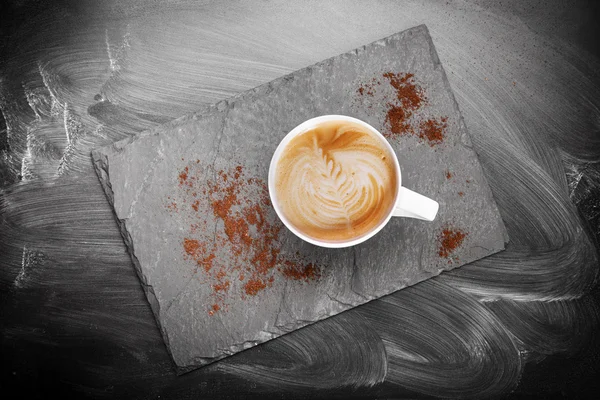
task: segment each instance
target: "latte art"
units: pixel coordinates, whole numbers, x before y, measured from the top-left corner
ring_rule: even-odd
[[[388,150],[380,138],[359,124],[346,121],[331,121],[322,124],[295,137],[286,146],[276,166],[275,181],[277,201],[283,214],[294,227],[306,235],[318,240],[341,241],[359,237],[375,228],[388,214],[394,203],[398,183],[395,170],[394,157]]]

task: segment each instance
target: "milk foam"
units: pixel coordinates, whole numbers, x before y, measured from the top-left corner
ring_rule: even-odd
[[[365,128],[355,123],[344,121],[330,121],[299,135],[288,143],[276,167],[275,182],[277,201],[284,215],[295,228],[307,235],[320,240],[347,240],[367,233],[386,217],[395,199],[397,180],[393,158],[379,138]]]

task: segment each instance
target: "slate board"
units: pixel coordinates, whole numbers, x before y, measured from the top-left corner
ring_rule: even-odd
[[[507,233],[471,143],[456,102],[426,27],[422,25],[313,65],[153,130],[91,152],[97,174],[117,217],[122,234],[169,351],[180,373],[188,371],[281,335],[504,249]],[[360,245],[345,249],[323,249],[303,242],[279,224],[276,215],[263,196],[271,155],[285,134],[304,120],[323,114],[346,114],[366,121],[384,133],[391,130],[385,116],[395,92],[382,76],[385,72],[410,73],[429,99],[414,115],[415,121],[433,117],[447,117],[446,139],[435,147],[415,134],[390,137],[401,164],[403,185],[438,201],[441,207],[434,223],[396,217],[375,237]],[[253,248],[233,243],[232,230],[215,208],[215,197],[222,200],[229,187],[239,199],[229,210],[249,230]],[[458,229],[467,234],[461,246],[448,257],[440,256],[440,235],[444,229]],[[243,211],[258,205],[264,210],[262,217],[274,237],[263,241],[255,216],[252,220]],[[275,256],[266,267],[253,258],[258,252],[256,243],[264,243]],[[253,291],[246,290],[252,276],[262,283]],[[289,263],[297,275],[285,273]],[[199,257],[197,245],[204,246]]]

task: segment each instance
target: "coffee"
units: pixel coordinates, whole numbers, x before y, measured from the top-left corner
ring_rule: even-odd
[[[398,178],[395,167],[395,158],[381,138],[367,128],[355,122],[341,120],[323,122],[294,137],[285,147],[276,165],[275,178],[275,190],[276,200],[281,212],[293,227],[307,236],[317,240],[334,242],[345,241],[361,237],[376,228],[390,213],[395,204],[398,187]]]

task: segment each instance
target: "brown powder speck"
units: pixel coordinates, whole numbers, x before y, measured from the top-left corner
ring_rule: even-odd
[[[464,196],[464,192],[458,192],[458,194],[460,197]]]
[[[447,227],[442,230],[439,239],[440,245],[438,253],[440,257],[445,258],[449,258],[454,251],[461,246],[467,234],[461,230]]]
[[[186,182],[188,178],[189,168],[187,167],[185,167],[183,171],[179,173],[179,184],[182,185],[186,184]]]
[[[213,261],[216,256],[212,253],[207,254],[206,249],[206,244],[201,243],[197,240],[193,239],[185,238],[183,244],[185,252],[189,257],[195,261],[197,265],[203,268],[206,272],[210,271],[213,265]]]
[[[381,132],[388,138],[409,135],[414,135],[428,142],[432,147],[443,142],[447,125],[447,117],[422,120],[416,113],[427,104],[427,97],[423,88],[416,82],[415,75],[411,73],[401,73],[387,72],[382,74],[393,90],[392,96],[385,92],[377,99],[378,103],[387,105],[384,121],[386,128]],[[375,88],[379,88],[382,82],[374,78],[368,83],[361,83],[356,92],[362,96],[375,94]]]
[[[380,83],[374,79],[370,83],[366,83],[362,84],[358,87],[357,91],[361,96],[365,96],[366,95],[372,97],[374,96],[375,92],[375,85]]]
[[[267,285],[263,280],[254,278],[250,280],[244,285],[245,293],[249,295],[254,296],[267,287]]]
[[[218,305],[220,304],[213,304],[208,312],[208,313],[211,317],[213,315],[221,309],[222,308]]]
[[[396,106],[392,104],[388,104],[389,108],[390,107],[386,115],[386,122],[389,126],[390,133],[394,135],[399,135],[409,133],[411,129],[410,123],[408,121],[409,114],[408,117],[405,109],[400,106]]]
[[[228,281],[224,281],[213,285],[213,288],[215,292],[224,292],[228,290],[230,285],[230,282]]]
[[[422,88],[414,83],[414,74],[410,73],[395,73],[389,72],[382,75],[388,79],[391,85],[396,91],[396,95],[397,99],[405,109],[413,111],[421,107],[422,103],[427,100],[422,89]]]
[[[427,140],[432,147],[437,144],[442,143],[445,137],[445,130],[447,127],[447,117],[443,117],[438,120],[432,118],[421,122],[420,124],[419,137],[422,139]]]
[[[447,179],[451,179],[453,175],[448,169],[445,174],[446,178]]]
[[[389,130],[385,135],[387,136],[402,135],[410,133],[414,133],[410,123],[414,112],[420,108],[427,99],[422,88],[414,82],[414,75],[409,73],[396,73],[388,72],[383,74],[395,91],[394,101],[388,103],[388,109],[385,120]]]
[[[226,271],[224,269],[220,269],[215,275],[218,280],[220,280],[224,279],[227,275]]]
[[[296,280],[300,280],[308,282],[309,280],[317,278],[320,274],[317,268],[313,264],[299,265],[290,261],[287,261],[284,263],[285,267],[282,271],[283,275],[289,278]]]
[[[198,265],[200,265],[207,272],[208,272],[212,269],[213,265],[213,260],[215,259],[216,255],[214,254],[210,254],[204,258],[197,261]]]
[[[184,249],[187,254],[193,257],[196,256],[200,247],[200,244],[197,240],[186,238],[184,240]]]
[[[228,299],[234,297],[246,300],[246,295],[254,296],[274,285],[278,278],[298,280],[293,273],[283,273],[279,266],[286,265],[299,273],[306,282],[317,279],[320,275],[318,267],[303,261],[299,254],[292,259],[281,253],[279,242],[279,234],[283,227],[271,207],[267,184],[261,179],[253,177],[246,177],[242,165],[229,170],[213,171],[215,175],[206,173],[205,167],[197,163],[191,163],[178,174],[180,179],[180,192],[179,201],[191,203],[191,208],[185,208],[192,222],[189,226],[188,235],[182,242],[185,259],[194,261],[196,267],[191,273],[203,272],[198,278],[210,285],[212,301],[220,308],[210,310],[209,314],[227,311]],[[205,176],[212,176],[216,178],[206,180]]]

